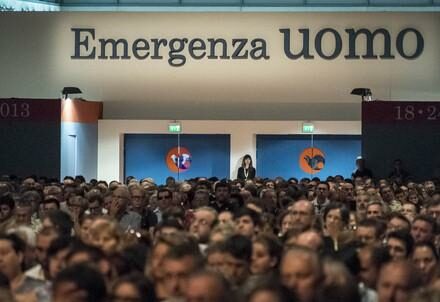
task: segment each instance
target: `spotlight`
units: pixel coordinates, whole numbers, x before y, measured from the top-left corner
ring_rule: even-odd
[[[64,99],[67,99],[68,95],[71,94],[79,94],[83,92],[78,88],[76,87],[64,87],[62,91],[63,96],[64,94]]]
[[[352,95],[358,95],[362,97],[362,101],[366,101],[367,102],[372,101],[372,93],[370,89],[368,88],[354,88],[351,92]]]

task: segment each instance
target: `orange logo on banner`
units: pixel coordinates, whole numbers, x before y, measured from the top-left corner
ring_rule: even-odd
[[[319,149],[317,148],[308,148],[304,150],[303,151],[299,157],[299,164],[301,168],[305,173],[310,174],[314,174],[319,172],[324,168],[325,164],[325,156],[323,152]]]
[[[179,147],[174,147],[167,153],[166,158],[166,162],[167,166],[171,171],[176,173],[179,172],[183,172],[187,171],[190,167],[191,165],[192,157],[190,153],[187,148],[181,147],[180,148],[180,153],[179,155],[178,148]]]

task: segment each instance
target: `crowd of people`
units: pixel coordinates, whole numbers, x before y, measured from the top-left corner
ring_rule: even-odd
[[[221,302],[246,301],[250,302],[319,301],[381,302],[390,301],[440,301],[439,237],[440,213],[440,185],[437,179],[416,182],[399,178],[375,179],[358,173],[349,179],[337,176],[327,178],[273,179],[250,178],[233,180],[200,177],[179,182],[170,176],[164,185],[157,185],[152,178],[138,179],[129,176],[124,183],[92,180],[88,182],[81,176],[64,178],[61,183],[45,178],[29,177],[22,179],[3,175],[0,180],[0,301],[113,302],[158,301]]]

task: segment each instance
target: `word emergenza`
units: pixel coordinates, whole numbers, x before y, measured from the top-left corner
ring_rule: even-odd
[[[174,38],[170,39],[160,38],[153,38],[149,39],[139,38],[129,41],[123,38],[96,38],[96,30],[92,28],[70,28],[74,35],[74,50],[71,59],[95,60],[128,60],[133,58],[139,60],[163,60],[166,54],[169,66],[177,67],[185,65],[189,57],[195,60],[207,59],[212,60],[249,60],[270,60],[267,40],[261,38],[233,38],[228,40],[221,38]],[[298,29],[298,33],[292,33],[290,28],[279,28],[283,45],[284,56],[291,60],[321,58],[327,60],[333,60],[339,57],[344,49],[348,50],[344,56],[346,60],[373,59],[395,59],[396,53],[401,57],[408,60],[417,59],[424,51],[424,37],[417,29],[411,28],[402,29],[394,39],[387,29],[381,28],[372,31],[365,28],[356,29],[348,27],[343,34],[332,28],[324,28],[317,32],[314,38],[314,53],[310,47],[311,33],[309,28]],[[364,43],[364,53],[360,54],[360,42]],[[375,43],[382,43],[376,48]],[[349,45],[344,47],[343,41]],[[330,41],[324,46],[324,41]],[[298,37],[298,42],[294,39]]]

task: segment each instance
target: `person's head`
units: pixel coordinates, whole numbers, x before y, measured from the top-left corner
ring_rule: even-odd
[[[81,196],[72,196],[68,199],[67,203],[68,211],[75,217],[79,217],[79,215],[85,211],[88,207],[88,200]]]
[[[206,266],[205,264],[206,269],[225,275],[224,273],[225,263],[225,240],[217,242],[214,242],[209,245],[205,251],[206,259]]]
[[[408,201],[406,201],[417,205],[418,204],[420,204],[420,197],[418,193],[416,192],[409,192],[408,197]]]
[[[344,182],[341,186],[341,192],[340,198],[341,196],[341,201],[346,202],[344,203],[350,202],[354,200],[354,187],[352,183],[348,182]]]
[[[127,210],[130,200],[130,196],[129,192],[127,188],[123,186],[119,186],[113,190],[112,197],[112,202],[111,207],[117,209],[117,213],[115,214],[120,214]]]
[[[111,273],[111,265],[105,253],[99,248],[91,245],[85,244],[79,241],[73,241],[65,258],[65,266],[69,267],[73,266],[77,264],[85,264],[99,271],[102,275],[106,277],[110,277]]]
[[[202,257],[197,242],[189,237],[187,239],[174,246],[166,252],[162,261],[163,277],[166,281],[164,285],[165,292],[166,297],[169,298],[183,297],[186,289],[189,275],[202,267]]]
[[[243,157],[242,161],[242,165],[240,166],[245,167],[252,167],[252,165],[253,165],[251,156],[248,154],[247,154]]]
[[[406,231],[402,230],[398,230],[390,233],[387,235],[386,246],[388,249],[389,253],[393,260],[400,260],[405,259],[412,253],[414,243],[413,239],[410,234]]]
[[[427,285],[433,281],[436,277],[436,273],[438,273],[439,256],[434,245],[430,242],[423,242],[415,244],[411,258],[415,266],[419,271],[423,280],[423,284]]]
[[[371,201],[367,206],[367,212],[366,217],[369,218],[383,218],[385,213],[384,210],[384,205],[379,201]]]
[[[185,241],[189,240],[187,234],[179,231],[172,233],[167,233],[158,235],[155,239],[152,249],[151,253],[150,262],[148,263],[147,272],[153,281],[158,280],[163,278],[163,269],[162,265],[164,256],[169,250]]]
[[[121,229],[117,222],[104,217],[101,217],[94,220],[90,226],[89,231],[89,236],[90,244],[103,250],[106,254],[110,255],[120,250],[121,248],[123,234]]]
[[[184,229],[181,223],[181,222],[176,219],[172,218],[168,218],[170,219],[163,220],[155,226],[154,231],[154,239],[161,235],[174,234]]]
[[[35,252],[38,263],[42,266],[44,272],[47,274],[49,273],[48,250],[53,241],[57,239],[61,235],[53,228],[48,227],[44,227],[37,233],[36,244],[36,248]]]
[[[420,216],[416,216],[412,224],[411,230],[411,234],[413,238],[416,243],[428,241],[430,241],[434,238],[436,230],[436,222],[431,216],[423,215],[418,215]]]
[[[358,283],[354,279],[347,266],[341,261],[329,258],[325,258],[323,261],[323,268],[325,279],[322,286],[320,286],[319,295],[316,300],[317,302],[338,301],[343,301],[360,302],[361,300]]]
[[[326,182],[322,182],[318,184],[315,191],[316,193],[317,198],[320,200],[324,200],[327,198],[328,198],[330,192],[328,183]]]
[[[274,189],[263,189],[260,194],[261,195],[261,199],[265,208],[269,210],[270,210],[276,207],[277,205],[277,195]]]
[[[399,260],[386,263],[381,269],[377,283],[378,301],[383,302],[395,301],[396,302],[406,302],[411,291],[418,286],[417,274],[413,267],[412,263],[405,260]]]
[[[118,302],[129,301],[140,301],[156,302],[156,296],[154,286],[146,277],[139,273],[131,273],[123,276],[116,280],[111,290],[111,295],[112,301]]]
[[[234,215],[234,219],[237,233],[252,239],[252,237],[256,235],[259,230],[261,223],[261,219],[260,214],[253,210],[247,207],[243,207],[237,211]]]
[[[358,278],[360,282],[364,283],[368,287],[374,289],[376,288],[377,279],[381,266],[385,263],[391,260],[388,250],[385,247],[368,245],[363,247],[358,250],[358,256],[360,265],[360,269],[358,274]]]
[[[252,255],[252,261],[250,269],[253,274],[265,274],[274,271],[278,266],[280,261],[282,250],[282,246],[278,239],[274,236],[269,234],[262,234],[257,236],[253,242]]]
[[[303,246],[304,247],[309,248],[317,252],[321,251],[324,245],[323,239],[321,234],[317,231],[313,229],[311,229],[301,233],[296,237],[295,244],[299,246]]]
[[[160,190],[159,188],[157,195],[158,205],[159,209],[163,212],[164,211],[172,205],[173,196],[172,191],[166,188],[161,188]]]
[[[291,205],[288,209],[291,213],[293,217],[292,229],[303,230],[307,229],[311,227],[314,219],[314,206],[310,201],[306,200],[298,200]]]
[[[209,205],[209,200],[210,194],[209,196],[209,191],[204,189],[199,189],[195,191],[194,196],[191,202],[192,207],[195,209],[196,209],[200,207],[207,206]]]
[[[367,211],[367,206],[370,201],[370,195],[369,195],[366,193],[361,193],[363,194],[358,194],[355,199],[356,203],[356,210],[358,217],[362,219],[366,217]]]
[[[103,214],[103,210],[102,210],[104,203],[104,199],[101,194],[93,194],[89,196],[88,201],[88,209],[91,215],[97,216],[101,216]]]
[[[49,185],[51,186],[46,186],[44,189],[44,193],[46,197],[53,196],[61,203],[64,199],[63,188],[58,185]]]
[[[250,239],[242,235],[237,234],[228,238],[223,244],[223,255],[224,259],[223,266],[221,269],[222,273],[228,281],[235,285],[242,285],[246,280],[250,272],[250,267],[252,256],[252,243]]]
[[[36,191],[32,190],[33,191],[27,191],[22,194],[22,198],[21,199],[24,203],[31,204],[32,209],[32,213],[34,213],[38,211],[38,209],[39,205],[42,200],[42,196]]]
[[[390,203],[393,199],[394,201],[394,193],[391,187],[389,186],[385,186],[380,188],[380,193],[382,198],[385,203]]]
[[[72,243],[72,238],[63,236],[55,239],[51,242],[49,247],[47,250],[47,259],[48,265],[49,279],[52,280],[65,266],[65,259],[69,251],[70,246]]]
[[[313,301],[316,292],[323,280],[323,273],[320,259],[317,253],[306,248],[297,247],[287,249],[282,258],[280,266],[280,276],[282,284],[297,295],[301,302]]]
[[[218,220],[219,224],[224,224],[226,223],[231,224],[233,223],[234,215],[229,211],[221,211],[218,216]]]
[[[55,210],[59,210],[60,208],[60,200],[54,195],[49,195],[44,198],[44,200],[39,204],[39,208],[40,216],[44,216],[48,211]]]
[[[356,233],[356,239],[361,242],[368,245],[375,244],[379,243],[385,231],[385,227],[384,223],[376,219],[371,218],[367,218],[359,222],[357,226]]]
[[[278,280],[269,279],[267,280],[263,280],[254,287],[247,296],[245,301],[248,302],[289,302],[297,300],[295,294],[290,291],[284,286],[279,283]]]
[[[24,255],[26,248],[26,244],[20,237],[15,234],[10,234],[8,235],[0,235],[0,273],[4,274],[7,278],[11,281],[19,275],[23,270]]]
[[[6,193],[0,196],[0,223],[5,221],[12,217],[12,216],[14,212],[15,203],[12,194],[8,193]]]
[[[90,237],[89,230],[91,225],[96,217],[96,216],[84,214],[85,215],[80,216],[79,222],[80,226],[79,234],[77,234],[78,238],[85,243],[90,243]]]
[[[74,224],[70,215],[63,211],[59,210],[50,210],[45,213],[42,219],[42,223],[43,227],[55,229],[60,235],[67,236],[71,236]]]
[[[219,274],[215,272],[207,271],[203,270],[197,272],[193,274],[188,278],[187,287],[185,293],[185,302],[220,302],[231,301],[232,296],[230,287],[226,280]]]
[[[184,225],[185,216],[185,212],[183,208],[178,206],[172,206],[163,211],[162,214],[162,221],[171,220],[176,220],[182,225]]]
[[[357,168],[360,169],[364,169],[365,165],[365,159],[360,156],[359,155],[356,159],[355,163]]]
[[[293,228],[294,224],[294,220],[295,218],[291,212],[287,210],[286,209],[283,213],[282,211],[278,217],[278,223],[280,232],[279,232],[281,236],[284,236],[289,230]]]
[[[87,302],[105,302],[107,295],[105,282],[103,276],[96,270],[84,264],[77,264],[61,271],[56,277],[53,284],[52,301],[55,302],[74,302],[78,301]]]
[[[229,201],[231,190],[230,184],[225,182],[218,182],[215,187],[215,200],[220,203],[226,203]]]
[[[224,242],[225,240],[237,232],[235,230],[235,225],[232,223],[223,223],[221,224],[217,224],[212,230],[210,234],[209,243],[211,244],[220,242]]]
[[[194,235],[198,238],[199,243],[207,243],[209,240],[211,231],[215,224],[217,220],[217,212],[213,208],[207,207],[203,207],[197,209],[194,213],[194,218],[190,225],[189,232]]]
[[[146,204],[146,197],[145,199],[146,194],[144,189],[142,186],[138,185],[134,185],[129,187],[130,198],[132,209],[138,212],[140,212],[145,208]]]
[[[172,187],[176,184],[176,181],[174,177],[170,176],[166,178],[166,186],[171,188]]]
[[[407,201],[402,204],[402,207],[401,212],[408,220],[412,222],[417,215],[418,213],[418,206],[415,204],[411,202]]]
[[[399,189],[396,189],[394,193],[395,195],[395,199],[400,202],[402,203],[406,201],[407,201],[407,193],[403,190],[401,188],[397,188]]]
[[[393,212],[388,215],[387,232],[388,233],[393,231],[402,230],[409,232],[411,227],[411,223],[410,222],[405,216],[398,212]]]
[[[427,210],[427,214],[432,217],[437,221],[437,224],[440,223],[440,200],[432,200],[428,205]],[[436,192],[438,192],[437,190]]]
[[[432,180],[429,180],[424,182],[424,189],[426,193],[430,196],[434,193],[435,189],[436,189],[435,184]]]
[[[349,210],[341,203],[334,202],[336,203],[330,203],[324,210],[323,217],[325,228],[329,229],[334,228],[341,231],[348,226],[349,222]]]
[[[19,202],[18,200],[15,210],[15,221],[17,225],[23,225],[27,226],[31,225],[32,211],[32,206],[30,203],[20,200]]]

